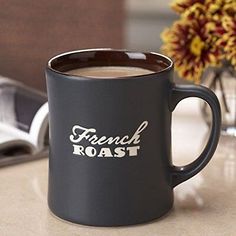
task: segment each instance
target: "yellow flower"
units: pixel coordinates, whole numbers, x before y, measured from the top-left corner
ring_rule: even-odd
[[[199,3],[196,3],[194,4],[184,11],[181,16],[182,18],[186,18],[186,20],[200,18],[206,18],[207,12],[206,8],[203,4]]]
[[[175,67],[180,77],[199,83],[203,71],[209,66],[220,66],[223,59],[229,60],[236,70],[236,0],[174,0],[170,7],[180,14],[180,20],[176,21],[171,28],[167,29],[163,32],[162,37],[164,44],[162,48],[163,52],[170,56],[175,62]]]
[[[198,83],[200,82],[201,75],[208,65],[212,65],[214,66],[220,64],[220,54],[218,48],[214,42],[211,36],[208,32],[206,25],[208,23],[206,19],[201,19],[187,20],[181,19],[175,22],[171,28],[165,30],[161,35],[164,42],[162,49],[164,53],[171,57],[175,63],[175,67],[180,77]]]
[[[226,54],[226,59],[229,60],[236,70],[236,17],[234,18],[228,16],[224,16],[222,20],[222,25],[225,30],[224,38],[222,39],[224,47],[224,50]]]
[[[236,13],[236,1],[234,0],[225,0],[225,5],[224,3],[222,11],[224,15],[229,15],[227,16],[235,17]]]
[[[236,1],[234,0],[175,0],[170,4],[172,9],[176,12],[180,14],[184,13],[185,15],[189,15],[188,11],[197,14],[194,10],[199,11],[199,9],[204,7],[205,14],[209,17],[216,21],[217,21],[221,20],[221,16],[225,15],[226,14],[230,16],[232,16],[236,14]]]
[[[234,0],[205,0],[205,4],[208,14],[208,16],[212,19],[210,20],[221,22],[223,16],[227,15],[230,16],[235,16],[236,12],[236,1]]]
[[[192,6],[196,3],[204,3],[205,0],[176,0],[172,2],[170,6],[171,6],[172,9],[178,13],[180,13],[180,14],[184,12],[187,9]]]
[[[202,51],[204,47],[204,43],[198,35],[197,35],[194,37],[193,38],[190,44],[190,49],[191,53],[195,55],[196,56],[200,56]]]

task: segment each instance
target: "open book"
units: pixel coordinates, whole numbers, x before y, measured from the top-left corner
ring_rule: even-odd
[[[0,76],[0,166],[23,161],[23,160],[34,159],[46,154],[48,147],[48,107],[46,94],[25,86],[22,84],[5,78]]]

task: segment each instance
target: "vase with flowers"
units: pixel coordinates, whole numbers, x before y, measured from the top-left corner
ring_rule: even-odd
[[[175,21],[171,27],[164,30],[161,36],[164,43],[162,47],[163,52],[169,56],[174,60],[177,73],[182,78],[197,83],[203,83],[213,90],[217,95],[220,101],[222,110],[222,130],[224,133],[236,136],[236,47],[236,0],[174,0],[170,7],[180,16],[179,20]],[[201,104],[202,112],[208,124],[211,116],[205,103]]]

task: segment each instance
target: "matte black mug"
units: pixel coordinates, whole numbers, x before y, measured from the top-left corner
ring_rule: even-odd
[[[59,217],[69,221],[88,225],[101,226],[117,226],[141,223],[155,219],[167,213],[173,207],[173,188],[177,185],[190,178],[204,168],[211,158],[217,146],[220,131],[221,117],[219,102],[213,92],[201,86],[191,85],[175,85],[173,81],[173,62],[165,56],[155,53],[146,53],[107,49],[93,49],[69,52],[56,56],[49,61],[46,71],[49,106],[50,143],[48,204],[52,212]],[[192,163],[185,166],[176,166],[172,165],[171,148],[171,119],[172,113],[178,102],[187,97],[197,97],[203,99],[210,105],[212,112],[212,126],[210,136],[207,144],[201,155]],[[124,78],[108,79],[96,79],[85,77],[68,75],[64,72],[77,68],[90,66],[132,66],[144,68],[155,71],[150,74]]]

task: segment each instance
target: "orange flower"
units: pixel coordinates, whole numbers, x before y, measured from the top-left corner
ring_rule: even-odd
[[[197,19],[187,20],[181,19],[175,22],[172,27],[163,32],[162,37],[164,44],[162,48],[163,52],[170,56],[174,60],[176,69],[180,77],[199,83],[202,74],[206,67],[210,65],[218,65],[221,61],[219,47],[216,46],[215,41],[208,32],[207,25],[208,22],[206,18],[204,19],[201,18]]]

